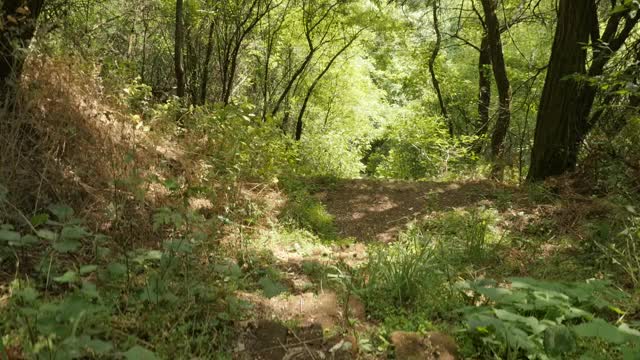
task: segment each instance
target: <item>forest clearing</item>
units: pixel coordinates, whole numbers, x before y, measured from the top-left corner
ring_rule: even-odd
[[[640,2],[633,0],[125,0],[0,0],[0,360],[37,359],[254,359],[277,360],[310,359],[640,359]]]

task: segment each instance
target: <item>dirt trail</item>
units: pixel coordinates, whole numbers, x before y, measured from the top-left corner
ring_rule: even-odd
[[[360,241],[374,241],[389,242],[394,240],[407,223],[414,219],[426,216],[434,210],[441,211],[452,208],[488,204],[496,199],[496,194],[502,191],[514,192],[514,189],[488,181],[476,182],[413,182],[366,180],[356,179],[354,180],[340,180],[336,184],[317,193],[316,197],[326,205],[328,211],[335,216],[335,222],[341,236],[354,238]]]
[[[357,298],[352,297],[347,304],[334,292],[316,284],[315,289],[310,291],[308,285],[314,281],[307,276],[302,269],[305,263],[314,263],[320,266],[329,266],[339,260],[355,267],[366,259],[366,242],[371,241],[391,242],[407,223],[434,210],[441,211],[448,208],[470,206],[491,200],[486,197],[496,192],[498,185],[488,182],[450,183],[422,182],[396,182],[365,180],[341,180],[330,185],[316,184],[319,191],[314,195],[325,204],[329,212],[335,216],[335,222],[341,237],[354,237],[355,243],[349,246],[329,246],[317,249],[310,253],[301,252],[296,246],[275,247],[270,249],[276,261],[274,265],[287,275],[283,281],[288,283],[289,292],[269,299],[258,293],[241,293],[240,297],[254,305],[253,320],[243,325],[243,336],[239,339],[236,351],[237,359],[298,359],[330,358],[334,359],[373,358],[357,352],[357,341],[349,335],[347,321],[357,319],[358,331],[366,331],[375,327],[366,317],[364,306]],[[293,325],[284,328],[282,322]]]
[[[354,179],[329,183],[314,183],[315,195],[335,218],[335,224],[340,236],[354,238],[354,244],[347,246],[322,244],[310,251],[305,251],[296,244],[285,244],[268,248],[274,257],[274,265],[286,275],[282,282],[287,282],[288,292],[269,299],[258,293],[244,293],[240,296],[254,305],[253,321],[244,325],[243,336],[238,340],[237,359],[378,359],[375,355],[358,351],[358,341],[351,335],[375,331],[376,324],[368,319],[362,302],[352,298],[347,305],[337,294],[306,274],[303,267],[313,264],[319,268],[327,268],[341,261],[355,267],[366,261],[367,242],[392,242],[411,220],[434,217],[453,209],[483,206],[496,209],[501,215],[500,227],[514,231],[522,231],[529,225],[551,218],[571,229],[578,219],[604,215],[607,209],[588,199],[574,199],[563,204],[553,201],[533,202],[527,192],[517,188],[488,181],[454,182],[409,182]],[[538,260],[521,258],[514,249],[514,264]],[[350,326],[350,320],[357,320],[357,329]],[[427,359],[440,359],[440,356],[418,356]],[[397,353],[400,345],[394,343]]]

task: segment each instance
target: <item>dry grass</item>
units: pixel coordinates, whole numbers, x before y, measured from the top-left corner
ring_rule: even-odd
[[[105,93],[101,86],[96,68],[80,65],[82,61],[33,58],[26,65],[15,112],[1,114],[0,125],[0,183],[9,190],[8,200],[11,205],[1,209],[0,215],[8,217],[15,223],[23,221],[16,210],[20,210],[27,218],[40,212],[52,203],[64,203],[74,208],[93,230],[111,235],[116,239],[125,237],[128,243],[147,240],[152,231],[151,217],[153,209],[169,201],[167,191],[155,190],[146,179],[152,175],[162,178],[179,174],[185,168],[165,164],[178,162],[167,157],[180,153],[175,144],[165,143],[163,148],[156,148],[155,143],[144,131],[136,129],[125,107],[119,105]]]

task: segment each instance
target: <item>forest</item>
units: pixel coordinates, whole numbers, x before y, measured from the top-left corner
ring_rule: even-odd
[[[241,360],[346,359],[640,359],[640,0],[0,0],[0,360],[39,359],[237,359]]]

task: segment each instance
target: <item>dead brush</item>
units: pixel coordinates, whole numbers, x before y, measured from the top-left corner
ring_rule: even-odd
[[[119,108],[107,98],[101,87],[96,68],[81,65],[82,61],[52,59],[44,57],[33,57],[26,65],[14,112],[4,111],[0,117],[0,183],[7,191],[7,206],[0,208],[0,219],[27,227],[29,218],[44,211],[49,204],[64,203],[75,209],[78,217],[83,219],[92,231],[110,235],[118,245],[137,246],[158,246],[156,242],[149,244],[149,239],[156,239],[151,222],[153,211],[167,201],[162,193],[151,194],[147,177],[152,174],[160,174],[162,155],[157,153],[154,147],[148,146],[129,118],[126,109]]]

